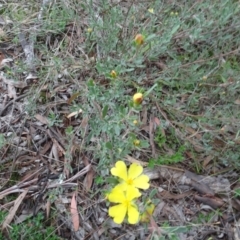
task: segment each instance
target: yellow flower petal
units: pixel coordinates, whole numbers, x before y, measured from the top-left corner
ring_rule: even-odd
[[[115,187],[117,187],[122,191],[126,191],[127,187],[128,189],[129,184],[125,181],[124,181],[120,183]]]
[[[137,209],[134,205],[130,204],[128,208],[128,222],[131,224],[136,224],[139,220],[139,213]]]
[[[141,195],[140,191],[136,188],[131,186],[129,186],[126,191],[126,198],[128,202],[129,200],[129,202],[136,198],[140,197]]]
[[[126,215],[127,209],[127,207],[123,204],[118,204],[118,205],[111,207],[110,207],[108,212],[110,217],[113,217],[113,221],[118,224],[121,224],[123,221]]]
[[[142,175],[138,177],[133,180],[133,186],[137,188],[144,189],[148,189],[149,187],[150,186],[148,182],[149,182],[149,177],[146,175]]]
[[[114,176],[116,176],[124,180],[125,182],[127,179],[127,169],[126,164],[122,161],[117,161],[115,165],[116,166],[111,169],[111,174]]]
[[[108,195],[108,199],[110,202],[117,203],[123,203],[125,201],[126,197],[124,193],[121,188],[119,188],[118,184],[116,187],[112,189],[112,190]]]
[[[143,168],[142,166],[135,163],[133,163],[132,165],[131,163],[128,173],[128,179],[132,179],[132,180],[136,178],[141,175],[142,171],[143,173]]]

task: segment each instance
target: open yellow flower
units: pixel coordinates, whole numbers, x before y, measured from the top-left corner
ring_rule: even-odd
[[[116,203],[120,203],[116,205],[111,207],[110,207],[108,212],[110,217],[112,217],[114,222],[118,224],[121,224],[124,220],[124,219],[127,213],[128,217],[128,222],[131,224],[136,224],[139,220],[139,212],[136,206],[133,201],[136,197],[137,198],[141,196],[141,194],[138,189],[135,188],[131,189],[130,188],[123,192],[120,188],[116,187],[112,190],[108,196],[108,200],[111,202]]]
[[[114,176],[118,177],[122,180],[121,181],[117,186],[118,187],[125,191],[129,188],[133,188],[148,189],[149,187],[149,177],[146,175],[142,174],[143,170],[143,167],[135,163],[131,164],[128,171],[127,170],[126,164],[122,161],[117,161],[115,165],[116,166],[111,169],[111,174]]]

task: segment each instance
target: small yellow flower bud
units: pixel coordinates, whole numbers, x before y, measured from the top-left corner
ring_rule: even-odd
[[[148,11],[153,14],[154,14],[154,9],[153,8],[149,8]]]
[[[113,69],[110,74],[112,78],[116,78],[117,76],[117,74]]]
[[[134,104],[137,104],[138,105],[142,103],[143,99],[143,94],[141,93],[136,93],[135,95],[134,93],[133,100]]]
[[[202,79],[204,81],[208,80],[207,79],[207,76],[203,76]]]
[[[92,28],[88,28],[87,31],[89,33],[90,33],[94,30]]]
[[[175,16],[178,16],[178,12],[175,12]]]
[[[151,203],[151,202],[150,200],[147,204],[146,208],[142,215],[141,216],[140,221],[143,222],[150,222],[150,219],[153,214],[153,213],[155,209],[155,205]]]
[[[135,119],[133,122],[134,125],[137,125],[138,123],[137,119],[136,121]]]
[[[170,14],[170,16],[173,16],[175,13],[172,11]]]
[[[140,144],[140,140],[136,139],[135,139],[133,143],[135,146],[139,146]]]
[[[139,46],[143,44],[144,42],[144,36],[141,34],[137,34],[134,40],[137,46],[138,45]]]

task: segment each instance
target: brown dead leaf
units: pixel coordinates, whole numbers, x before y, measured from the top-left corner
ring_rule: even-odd
[[[204,168],[210,163],[208,162],[212,162],[211,161],[214,157],[215,156],[210,155],[206,157],[203,162],[203,166]]]
[[[85,129],[87,128],[88,124],[88,117],[84,117],[80,125],[80,128]]]
[[[48,200],[46,204],[46,214],[47,220],[49,218],[51,205],[51,201]]]
[[[153,119],[153,123],[154,122],[156,126],[160,126],[160,120],[156,117],[154,117]]]
[[[0,53],[0,68],[3,64],[3,60],[5,59],[5,55],[1,52]],[[0,29],[0,37],[1,35],[1,27]]]
[[[145,126],[147,125],[148,111],[146,107],[144,106],[142,110],[142,115],[141,113],[142,117],[142,125]]]
[[[57,164],[59,165],[57,166],[60,166],[59,157],[59,152],[58,147],[55,141],[52,146],[52,148],[51,152],[53,155],[54,159],[55,159]]]
[[[49,122],[47,118],[39,114],[36,114],[34,117],[43,124],[49,125]]]
[[[240,105],[240,99],[238,99],[233,102],[237,105]]]
[[[17,97],[16,90],[14,86],[10,84],[8,84],[8,94],[9,98],[11,98],[16,99]]]
[[[77,203],[75,195],[76,195],[76,194],[75,191],[72,197],[71,204],[71,216],[73,225],[74,231],[78,231],[79,227],[79,216],[77,208]]]
[[[52,144],[49,140],[40,151],[41,156],[42,155],[45,155],[47,151],[51,148]]]
[[[212,143],[215,148],[219,149],[220,148],[224,148],[226,146],[226,142],[220,138],[218,138],[218,137],[214,139]]]
[[[224,205],[224,201],[221,199],[217,197],[213,196],[203,196],[195,195],[194,198],[200,202],[210,206],[214,209],[216,209]]]
[[[28,189],[25,189],[19,196],[16,200],[15,199],[14,205],[10,210],[2,225],[2,230],[3,230],[10,224],[14,217],[21,203],[28,192]]]
[[[92,165],[89,171],[88,171],[86,176],[84,180],[84,185],[86,189],[86,191],[89,191],[91,188],[93,181],[94,174],[94,170],[92,169]],[[83,158],[84,165],[87,166],[90,164],[88,159],[85,155]]]

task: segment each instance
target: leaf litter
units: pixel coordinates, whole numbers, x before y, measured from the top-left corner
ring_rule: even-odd
[[[145,167],[145,172],[150,177],[152,186],[156,191],[156,198],[160,200],[145,230],[140,226],[118,226],[108,218],[106,203],[96,184],[96,160],[84,145],[85,139],[77,136],[79,129],[84,132],[83,137],[88,137],[88,124],[92,116],[87,114],[79,107],[83,101],[80,90],[85,89],[84,79],[94,77],[103,82],[107,80],[98,76],[92,67],[95,61],[104,58],[102,47],[98,41],[92,45],[91,52],[87,53],[79,44],[87,41],[82,31],[89,23],[86,15],[81,24],[74,20],[66,25],[62,33],[45,34],[41,26],[44,22],[44,7],[54,6],[53,1],[43,1],[34,24],[19,25],[18,31],[27,33],[15,35],[20,42],[10,44],[6,41],[6,51],[16,53],[10,58],[1,53],[1,83],[0,96],[1,100],[0,119],[1,132],[8,141],[1,145],[1,162],[4,166],[1,175],[1,190],[0,194],[1,210],[8,210],[8,214],[1,226],[8,229],[11,223],[27,209],[30,217],[38,211],[46,211],[47,217],[51,216],[51,207],[57,208],[57,213],[55,227],[60,229],[58,234],[66,239],[139,239],[150,239],[155,236],[165,236],[171,231],[176,232],[179,239],[191,239],[200,233],[202,239],[212,236],[221,237],[221,233],[228,239],[237,238],[239,222],[237,212],[240,208],[238,199],[232,197],[232,186],[239,177],[234,166],[225,171],[221,164],[214,165],[216,159],[222,157],[213,152],[217,149],[230,150],[232,142],[239,146],[238,131],[238,118],[234,116],[226,122],[223,118],[221,124],[201,123],[198,128],[189,122],[183,123],[184,118],[202,118],[203,114],[216,111],[216,106],[221,103],[221,93],[217,92],[219,100],[206,96],[199,100],[199,110],[190,110],[192,94],[186,93],[180,94],[171,107],[163,105],[161,100],[152,95],[156,108],[150,109],[145,105],[140,116],[142,121],[141,136],[148,140],[151,147],[147,150],[137,150],[126,157],[126,161],[139,163]],[[173,165],[157,165],[152,169],[147,167],[149,158],[155,158],[163,153],[157,146],[156,137],[158,128],[162,128],[162,135],[167,138],[173,130],[178,138],[191,144],[192,150],[185,153],[186,162]],[[62,58],[68,55],[73,59],[73,72],[80,71],[78,78],[72,79],[69,70],[72,65],[64,61],[58,65],[61,75],[53,67],[42,83],[37,74],[40,65],[48,60],[48,55],[37,48],[41,41],[45,41],[50,50],[60,48],[55,54]],[[225,83],[215,83],[213,78],[213,83],[201,83],[206,89],[212,87],[231,92],[237,81],[228,79]],[[154,71],[156,66],[162,72],[170,69],[164,57],[153,61],[146,59],[148,67]],[[172,29],[173,40],[181,42],[185,35],[178,24]],[[12,74],[18,78],[14,79],[6,74],[8,68],[15,70],[18,63],[15,61],[24,61],[26,68]],[[104,24],[99,4],[94,1],[95,17],[99,25]],[[1,17],[1,35],[5,36],[5,29],[11,30],[11,24],[15,23]],[[165,99],[169,101],[168,97],[171,93],[171,81],[161,87]],[[203,168],[203,175],[193,169],[191,161],[197,161]],[[206,59],[198,59],[190,63],[182,64],[181,68],[186,68],[193,64],[204,63]],[[195,226],[199,212],[206,217],[201,219],[204,223],[199,227]],[[130,11],[132,4],[117,2],[120,8]],[[71,140],[64,130],[71,125],[74,136]],[[95,101],[93,105],[103,118],[101,104]],[[12,169],[18,169],[18,180],[12,180]],[[206,219],[210,213],[215,213],[211,226]],[[31,113],[27,107],[36,102],[36,110]],[[97,29],[96,37],[103,38],[103,32]],[[240,99],[236,97],[232,102],[237,108]],[[15,200],[9,202],[6,196],[15,196],[18,194]],[[31,198],[34,202],[34,207],[26,207]],[[62,42],[68,45],[67,50],[61,51]],[[206,153],[205,145],[211,143],[211,149]],[[85,60],[76,59],[79,51]],[[135,68],[136,76],[141,73],[141,68]],[[143,80],[140,84],[149,86],[148,80]],[[172,150],[167,145],[163,145],[167,153]],[[185,51],[176,43],[177,51]],[[62,117],[58,123],[53,115]],[[208,132],[212,133],[212,139],[207,139]],[[192,35],[193,43],[199,46],[203,43],[196,43]],[[54,59],[50,59],[48,63],[50,68]],[[216,209],[221,209],[222,214],[217,214]],[[122,35],[127,34],[127,29],[123,29]],[[235,54],[237,50],[231,50],[229,54]],[[148,25],[149,18],[145,23],[143,18],[142,23]],[[144,15],[143,8],[138,16]],[[228,58],[226,52],[221,58]],[[59,192],[55,197],[53,189]],[[192,229],[186,232],[185,226]],[[220,56],[216,54],[211,60]],[[67,0],[65,8],[70,4]],[[107,139],[106,133],[102,138]],[[107,189],[107,184],[102,187]]]

